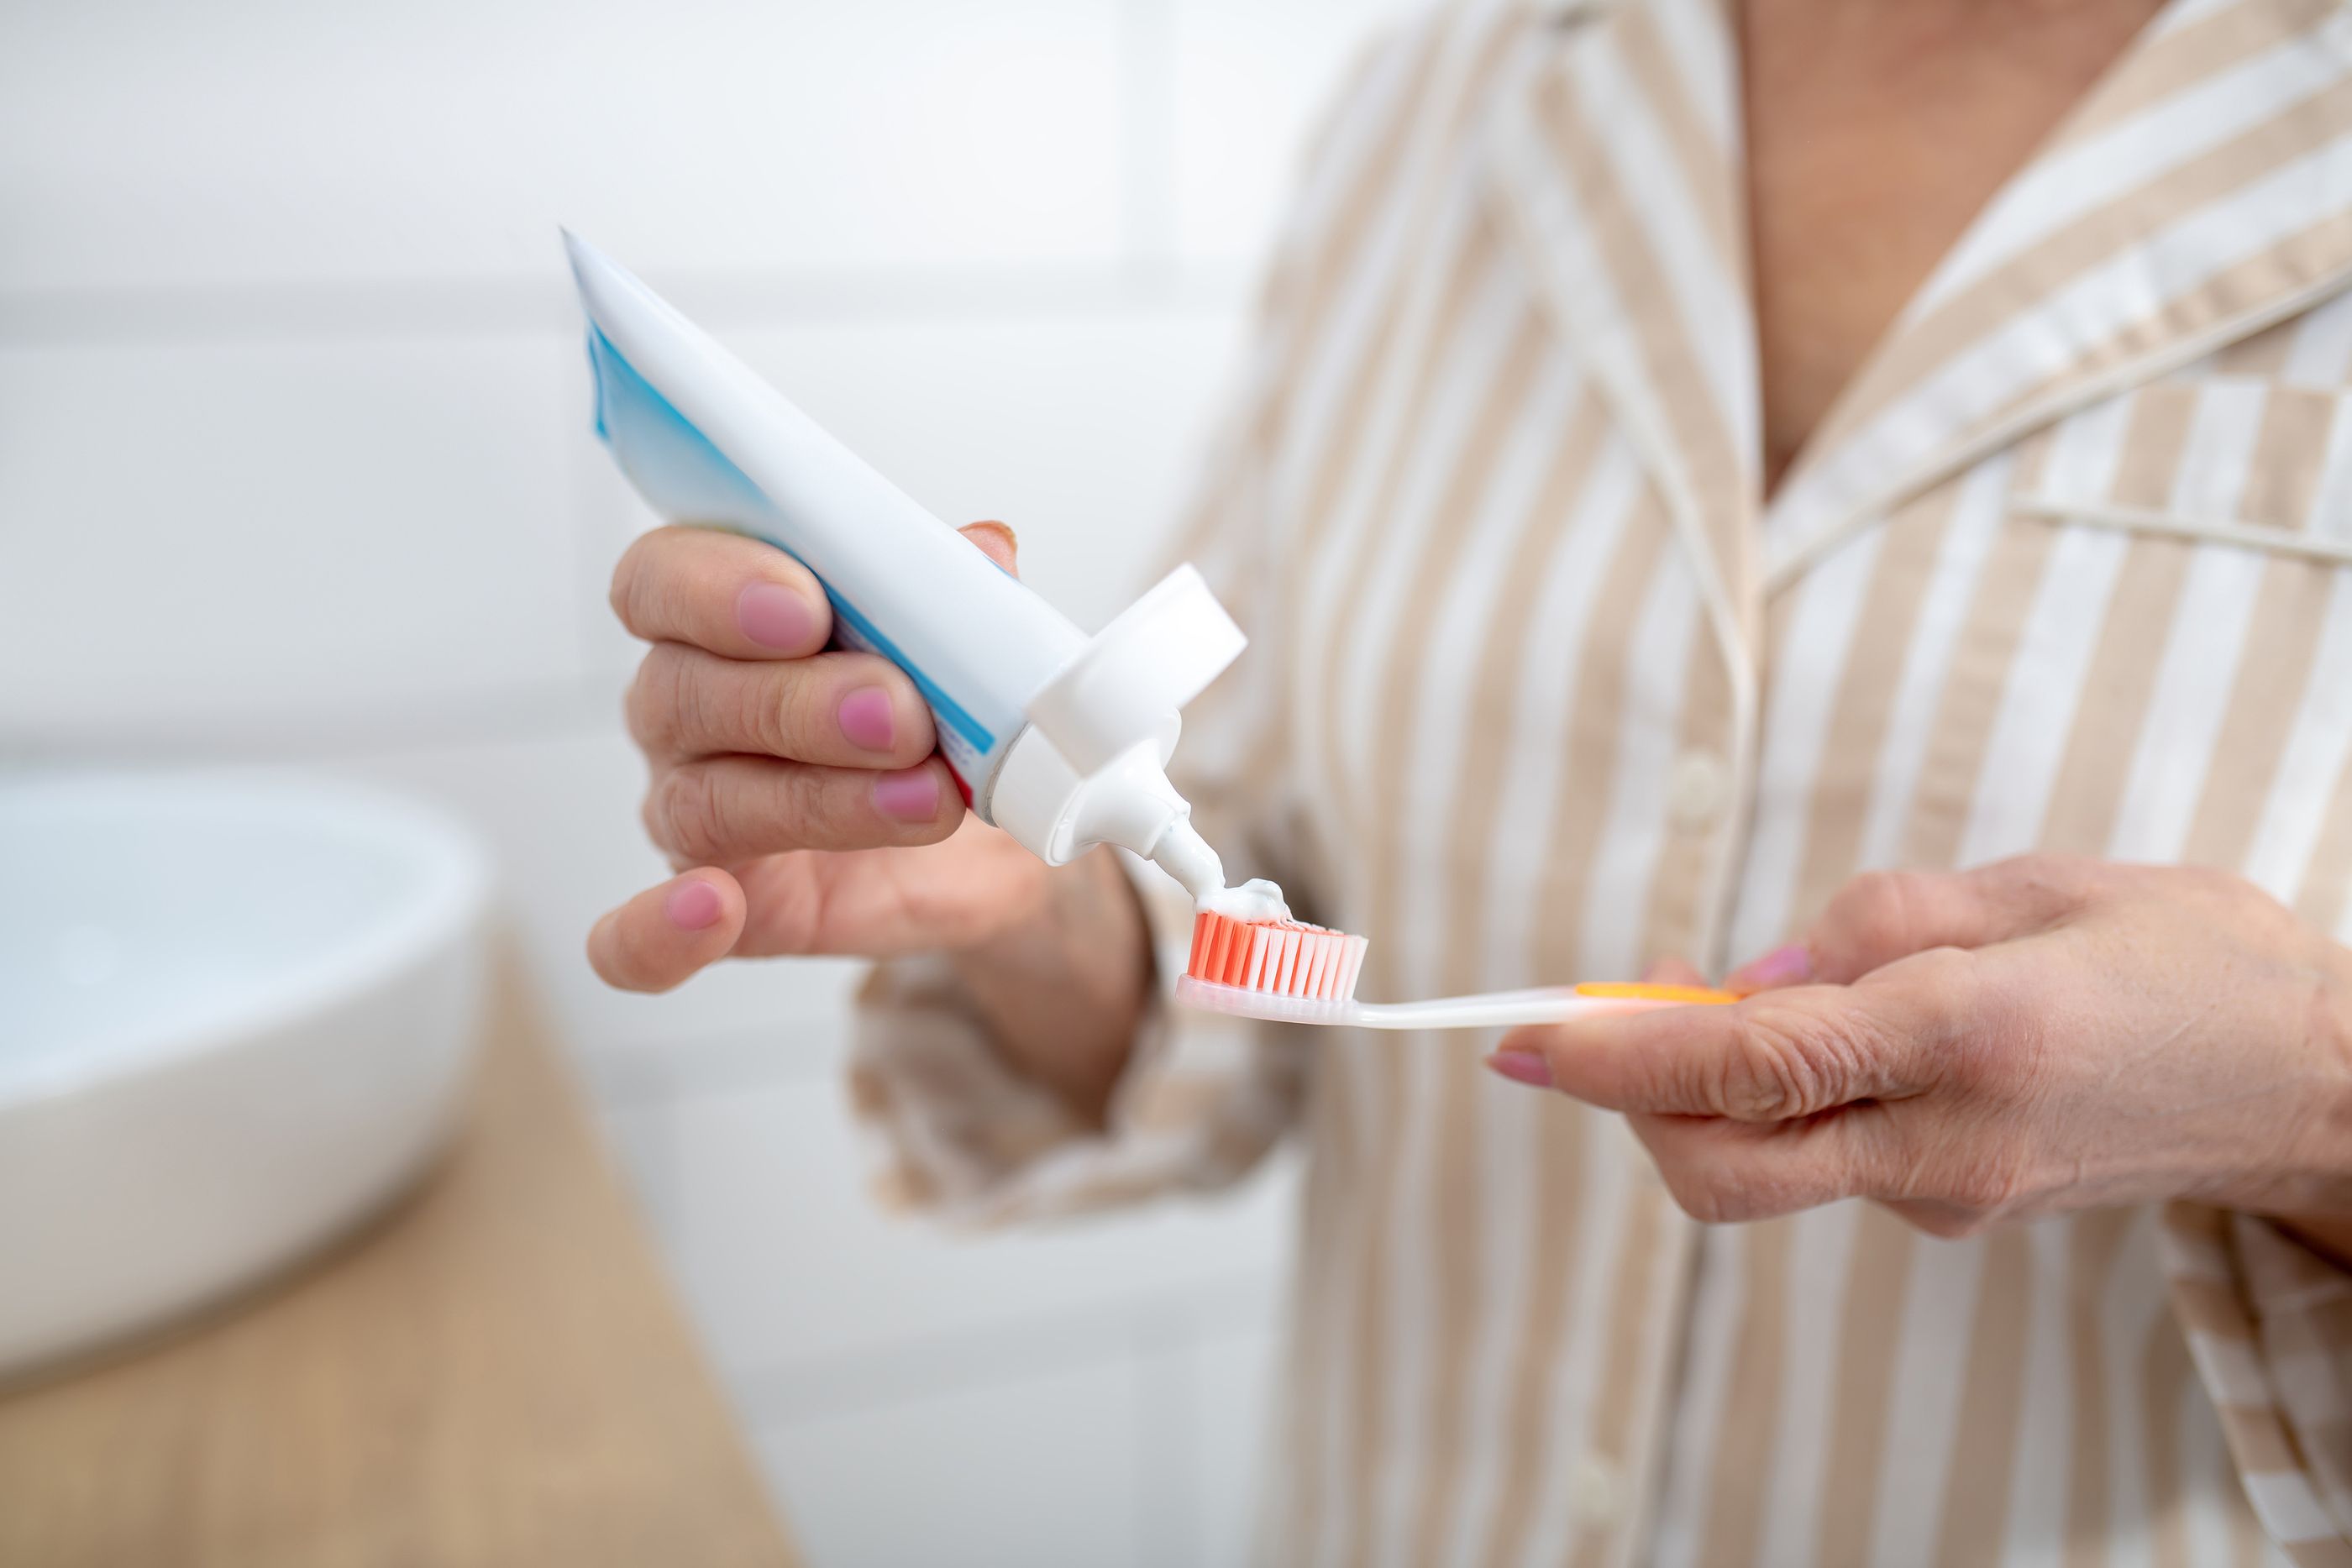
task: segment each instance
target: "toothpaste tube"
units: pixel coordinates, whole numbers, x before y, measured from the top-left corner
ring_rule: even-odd
[[[1093,638],[880,476],[632,275],[575,236],[566,235],[596,380],[596,427],[634,486],[666,520],[722,528],[758,538],[794,556],[820,580],[832,604],[837,642],[890,659],[911,677],[933,714],[940,749],[973,810],[1050,863],[1064,863],[1095,843],[1114,842],[1158,862],[1199,899],[1223,889],[1223,869],[1163,772],[1179,734],[1178,710],[1236,658],[1246,642],[1192,566],[1180,567]]]

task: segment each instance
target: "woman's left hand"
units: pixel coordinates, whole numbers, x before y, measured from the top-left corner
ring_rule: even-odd
[[[2305,1220],[2327,1246],[2352,1215],[2352,956],[2250,884],[2227,873],[2033,855],[1960,873],[1869,873],[1843,888],[1805,941],[1753,962],[1727,983],[1752,994],[1737,1005],[1622,1013],[1512,1032],[1489,1063],[1505,1075],[1627,1113],[1680,1205],[1702,1221],[1758,1219],[1851,1197],[1875,1198],[1932,1234],[1969,1236],[1999,1220],[2079,1207],[2181,1197]]]

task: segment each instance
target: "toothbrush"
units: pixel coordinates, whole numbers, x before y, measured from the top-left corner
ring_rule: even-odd
[[[1391,1004],[1363,1003],[1352,998],[1367,943],[1365,938],[1285,918],[1246,920],[1204,908],[1197,914],[1188,971],[1174,987],[1177,1001],[1197,1009],[1274,1021],[1394,1030],[1452,1030],[1567,1021],[1597,1013],[1675,1006],[1730,1004],[1740,998],[1712,988],[1641,983],[1587,983]]]

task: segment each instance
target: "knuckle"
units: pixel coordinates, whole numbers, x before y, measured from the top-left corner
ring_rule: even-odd
[[[2189,866],[2170,869],[2167,873],[2182,876],[2192,898],[2215,909],[2223,921],[2243,921],[2260,934],[2281,933],[2300,928],[2302,922],[2273,894],[2249,880],[2231,872],[2212,866]]]
[[[749,747],[772,756],[789,758],[801,752],[798,709],[805,704],[794,695],[803,684],[781,675],[789,666],[779,666],[772,672],[765,666],[755,667],[747,677],[733,682],[727,700],[729,733],[743,737]]]
[[[625,717],[632,738],[646,751],[676,750],[683,737],[682,708],[692,700],[692,685],[685,659],[676,646],[665,643],[653,646],[642,660],[625,696]]]
[[[1678,1207],[1691,1218],[1703,1225],[1734,1224],[1748,1218],[1745,1186],[1718,1168],[1687,1165],[1664,1172],[1670,1195]]]
[[[823,882],[811,876],[779,878],[763,901],[760,915],[766,951],[778,955],[822,952],[820,938],[828,916]]]
[[[1810,945],[1817,951],[1817,971],[1825,977],[1852,979],[1874,967],[1873,955],[1885,951],[1892,944],[1899,946],[1916,922],[1927,897],[1926,879],[1918,873],[1876,869],[1855,875],[1841,887],[1811,933]]]
[[[2019,1206],[2026,1191],[2022,1175],[2014,1163],[1997,1155],[1985,1155],[1964,1161],[1947,1171],[1937,1186],[1941,1206],[1957,1211],[1961,1222],[1987,1224]]]
[[[641,825],[650,842],[667,852],[669,848],[666,826],[661,814],[662,778],[656,774],[640,800],[638,813]]]
[[[824,733],[827,727],[839,727],[830,709],[833,695],[832,683],[817,677],[810,667],[790,663],[776,665],[773,686],[762,683],[755,703],[760,711],[753,721],[761,727],[763,746],[778,756],[793,757],[807,751],[814,737]]]
[[[2054,913],[2073,909],[2092,899],[2108,883],[2116,869],[2092,857],[2053,851],[2033,851],[1998,862],[1985,869],[1989,879],[2010,884],[2032,896],[2032,903]]]
[[[1905,975],[1906,1016],[1912,1019],[1925,1049],[1913,1059],[1918,1076],[1970,1094],[2005,1102],[2031,1092],[2049,1047],[2047,1018],[2032,998],[2017,995],[2009,985],[1989,984],[1979,957],[1964,950],[1941,949],[1920,955]]]
[[[838,790],[838,777],[813,770],[789,769],[782,782],[783,821],[788,824],[787,834],[794,845],[858,847],[858,835],[844,831],[845,808]],[[880,841],[871,834],[866,837],[872,841]]]
[[[730,808],[718,775],[706,765],[688,763],[667,770],[653,786],[646,810],[655,826],[656,841],[688,860],[698,863],[722,859],[731,838]]]
[[[1808,1115],[1835,1104],[1834,1090],[1839,1079],[1835,1043],[1815,1022],[1761,1007],[1750,1014],[1738,1033],[1735,1049],[1726,1053],[1716,1069],[1716,1081],[1707,1087],[1707,1097],[1735,1120],[1756,1122],[1785,1121]]]
[[[1973,1030],[1982,1026],[1981,961],[1972,951],[1949,946],[1923,950],[1899,962],[1900,1000],[1906,1014],[1917,1026],[1941,1036],[1966,1026]],[[1886,977],[1891,982],[1896,978],[1896,971],[1891,967]]]
[[[656,574],[650,556],[658,549],[659,530],[634,538],[616,564],[608,590],[608,603],[617,618],[633,635],[650,639],[649,627],[653,624],[652,600]]]
[[[1900,928],[1916,900],[1916,873],[1889,870],[1876,870],[1860,873],[1849,881],[1832,901],[1828,924],[1833,930],[1847,931]]]
[[[1802,1207],[1802,1203],[1763,1176],[1722,1157],[1702,1156],[1685,1160],[1663,1173],[1672,1198],[1684,1212],[1697,1222],[1708,1225],[1741,1224],[1775,1217]]]

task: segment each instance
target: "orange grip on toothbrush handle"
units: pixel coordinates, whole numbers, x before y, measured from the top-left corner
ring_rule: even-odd
[[[1741,998],[1734,993],[1706,987],[1633,982],[1585,982],[1573,988],[1579,996],[1599,999],[1645,1000],[1678,1005],[1725,1005],[1738,1002]]]

